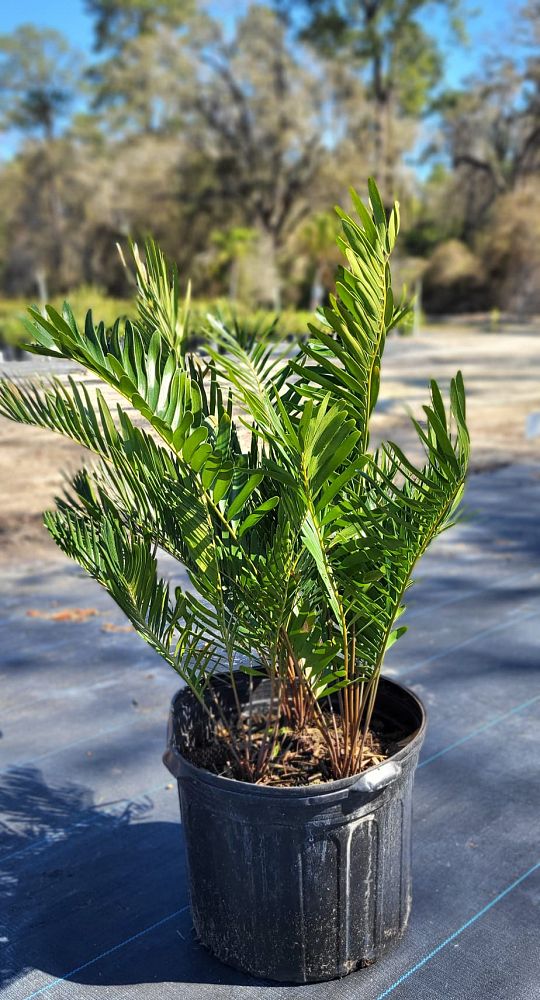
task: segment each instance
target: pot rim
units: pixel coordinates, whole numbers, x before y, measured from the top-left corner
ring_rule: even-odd
[[[264,795],[268,798],[302,798],[328,794],[348,788],[362,776],[375,772],[391,761],[400,763],[421,747],[425,734],[427,723],[427,715],[425,707],[419,696],[407,686],[382,674],[380,680],[408,696],[415,704],[420,714],[421,722],[406,745],[380,763],[348,777],[311,785],[298,785],[292,786],[255,784],[216,774],[193,764],[184,757],[173,741],[173,729],[170,723],[166,750],[163,756],[163,762],[173,776],[179,777],[176,768],[180,765],[187,777],[212,785],[230,793]],[[176,700],[187,688],[180,688],[172,698],[170,709],[170,719],[174,718]]]

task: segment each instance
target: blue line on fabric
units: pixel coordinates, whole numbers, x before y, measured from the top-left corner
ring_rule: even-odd
[[[153,714],[157,716],[157,708],[154,713],[125,720],[124,722],[96,731],[69,743],[45,752],[32,758],[13,762],[0,771],[0,775],[5,775],[11,773],[40,761],[51,756],[58,754],[82,744],[90,742],[100,737],[117,731],[121,729],[152,718]]]
[[[133,725],[140,721],[140,717],[122,722],[115,726],[103,729],[29,759],[14,762],[0,771],[0,776],[12,772],[62,752],[100,737],[117,731],[125,727]],[[405,679],[412,673],[431,663],[463,648],[490,634],[510,627],[514,624],[528,620],[536,616],[538,612],[532,612],[499,624],[477,633],[465,641],[441,651],[407,669],[404,674],[398,673],[398,677]],[[149,718],[153,718],[151,713]]]
[[[377,996],[374,1000],[383,1000],[404,982],[425,965],[449,944],[480,919],[493,907],[502,900],[540,867],[540,860],[530,868],[469,919],[459,928],[446,938],[436,947],[410,968],[397,979],[385,990]]]
[[[437,752],[424,759],[419,763],[418,768],[425,766],[466,742],[475,736],[489,729],[497,724],[522,711],[534,704],[540,700],[540,694],[516,706],[507,712],[488,721],[463,737]]]
[[[414,620],[423,615],[436,611],[440,608],[450,606],[463,601],[472,596],[479,595],[507,585],[517,580],[524,581],[524,573],[520,573],[512,574],[505,578],[499,578],[493,583],[484,586],[480,586],[464,591],[459,594],[445,599],[441,601],[418,608],[414,607],[410,611],[407,611],[406,622]],[[531,579],[526,582],[532,582],[538,575],[537,571],[532,571]]]
[[[399,986],[425,965],[449,944],[480,919],[511,892],[540,867],[540,861],[538,861],[455,931],[441,942],[418,962],[404,973],[385,990],[377,996],[376,1000],[383,1000]],[[26,996],[23,1000],[30,1000],[46,992],[62,982],[66,981],[85,969],[180,915],[190,909],[188,904],[112,947],[102,952],[98,955],[48,984]]]
[[[403,673],[400,672],[396,674],[397,679],[407,679],[409,675],[437,660],[444,658],[466,647],[491,634],[508,629],[515,625],[531,619],[539,617],[539,611],[534,611],[511,619],[474,634],[473,636],[453,646],[446,648],[435,654],[405,669]]]
[[[131,943],[157,928],[163,925],[189,909],[189,905],[184,906],[135,934],[127,938],[116,945],[102,952],[98,955],[67,973],[63,976],[56,979],[28,995],[23,1000],[30,1000],[46,992],[61,983],[69,979],[80,972],[104,958],[116,952],[125,946]]]

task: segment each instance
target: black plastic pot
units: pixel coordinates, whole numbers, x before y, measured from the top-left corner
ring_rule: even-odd
[[[413,777],[425,731],[425,714],[421,702],[412,692],[384,678],[380,683],[376,711],[378,723],[400,732],[402,748],[388,760],[358,776],[312,786],[286,787],[254,785],[216,775],[192,765],[182,755],[182,748],[205,739],[205,714],[189,691],[181,690],[172,701],[165,765],[177,779],[188,862],[193,923],[201,942],[222,961],[256,977],[300,983],[334,979],[375,962],[401,936],[407,924],[411,903],[410,845]],[[265,703],[265,683],[257,691],[254,702]],[[226,684],[222,691],[226,703],[229,697]]]

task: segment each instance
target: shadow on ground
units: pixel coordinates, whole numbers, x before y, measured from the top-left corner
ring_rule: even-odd
[[[235,984],[256,983],[217,962],[195,941],[187,901],[183,844],[179,822],[152,822],[153,802],[123,805],[114,814],[95,809],[90,791],[78,785],[48,786],[36,768],[21,768],[3,775],[0,786],[0,813],[4,818],[0,827],[0,909],[5,915],[3,959],[0,969],[0,984],[5,988],[33,969],[55,979],[74,971],[69,981],[87,984],[120,985],[166,981]],[[155,924],[161,924],[155,931],[139,937],[129,948],[118,949],[115,958],[115,947]],[[113,952],[107,961],[91,962],[111,948]]]

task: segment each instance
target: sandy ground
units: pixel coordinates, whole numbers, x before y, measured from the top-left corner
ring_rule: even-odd
[[[476,471],[514,463],[537,462],[540,457],[540,436],[526,438],[527,416],[540,409],[540,332],[528,328],[524,331],[488,333],[459,329],[443,328],[414,337],[390,340],[384,366],[379,409],[373,420],[373,438],[391,437],[407,445],[411,440],[407,407],[418,415],[427,399],[429,378],[435,378],[445,385],[458,367],[462,369],[467,386],[469,419],[473,447],[472,470]],[[85,453],[70,442],[52,433],[18,425],[0,417],[0,563],[7,564],[49,561],[61,557],[42,525],[41,515],[61,490],[64,475],[75,470]],[[21,373],[32,365],[9,365],[8,374]]]

